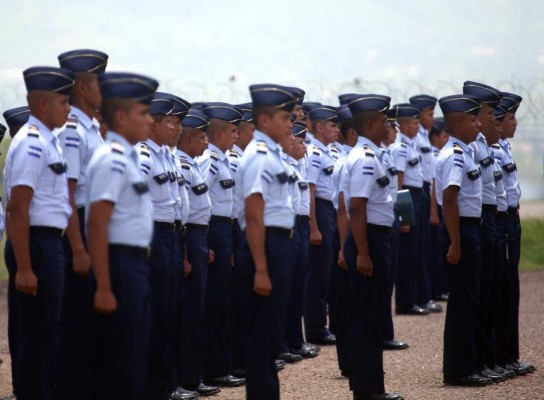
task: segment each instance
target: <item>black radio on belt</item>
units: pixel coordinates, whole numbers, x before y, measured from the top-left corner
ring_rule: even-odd
[[[225,179],[227,180],[222,180],[221,179],[220,184],[223,189],[227,189],[231,188],[235,186],[235,181],[232,179]]]
[[[395,176],[398,174],[398,171],[396,167],[392,167],[388,168],[388,171],[390,175]]]
[[[381,186],[382,187],[383,187],[387,186],[390,182],[389,178],[385,175],[375,181]]]
[[[309,182],[299,182],[298,185],[300,190],[307,190],[309,186],[308,183]]]
[[[207,192],[208,191],[208,187],[206,183],[202,183],[202,184],[191,187],[192,190],[194,194],[199,195],[201,195]]]
[[[332,174],[334,169],[334,165],[332,165],[328,167],[323,169],[323,170],[326,175],[330,175]]]
[[[494,171],[493,175],[495,180],[495,181],[499,181],[503,179],[503,175],[501,171]]]
[[[162,173],[160,174],[153,177],[153,178],[157,184],[161,185],[165,183],[170,179],[167,173]]]
[[[474,181],[480,177],[480,170],[478,169],[477,169],[467,172],[467,176],[470,180]]]
[[[408,161],[408,164],[413,167],[414,166],[415,166],[420,163],[419,157],[416,157],[412,159],[413,160]]]
[[[502,167],[507,173],[511,173],[517,170],[517,167],[515,163],[511,163],[507,164]]]
[[[283,172],[276,175],[276,176],[279,182],[283,184],[287,182],[289,178],[286,172]]]
[[[489,156],[479,161],[479,163],[482,167],[486,167],[490,166],[493,162],[493,159]]]
[[[136,193],[141,194],[145,193],[149,191],[149,189],[146,183],[144,182],[136,182],[138,183],[133,183],[133,187],[136,192]]]
[[[420,147],[420,151],[425,154],[429,153],[432,150],[428,147]]]
[[[65,163],[59,163],[61,162],[57,163],[49,164],[48,167],[56,174],[61,174],[67,171],[67,164]]]

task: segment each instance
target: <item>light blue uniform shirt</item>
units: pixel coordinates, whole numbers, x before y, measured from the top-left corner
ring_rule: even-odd
[[[364,198],[368,199],[366,206],[367,219],[367,223],[389,227],[393,226],[394,218],[394,208],[392,196],[389,187],[389,181],[384,167],[378,157],[380,150],[376,145],[366,138],[360,136],[356,145],[350,153],[344,165],[341,180],[341,187],[344,194],[344,200],[348,216],[349,218],[350,202],[352,198]]]
[[[137,152],[123,137],[112,131],[108,131],[106,142],[97,149],[91,158],[86,174],[87,184],[86,220],[88,220],[90,205],[95,202],[106,201],[114,203],[113,212],[108,227],[108,243],[117,244],[141,247],[148,247],[151,241],[153,229],[153,222],[151,198],[146,184],[140,171]]]
[[[181,164],[181,171],[185,179],[185,183],[187,188],[189,201],[189,213],[187,221],[188,223],[206,225],[209,223],[211,215],[211,202],[209,196],[207,183],[203,175],[200,171],[198,164],[195,160],[184,152],[178,149],[176,150],[176,154]]]
[[[449,140],[440,152],[437,160],[435,172],[435,183],[437,203],[441,206],[443,205],[443,191],[451,186],[456,186],[460,188],[457,198],[460,216],[465,217],[481,217],[482,203],[482,188],[480,172],[474,160],[471,148],[464,143],[451,136]]]
[[[483,134],[479,133],[476,140],[469,145],[473,151],[475,161],[478,165],[481,173],[482,191],[482,203],[488,205],[496,205],[497,201],[494,174],[494,155],[491,149],[488,147],[487,142]]]
[[[5,183],[4,189],[7,205],[9,201],[12,188],[19,186],[31,187],[33,194],[29,207],[29,226],[44,226],[65,229],[72,211],[69,205],[67,179],[65,171],[66,166],[61,147],[58,140],[48,128],[38,119],[30,114],[28,123],[23,126],[12,141],[6,157],[4,177]]]
[[[329,149],[324,144],[317,140],[313,139],[307,150],[308,162],[308,181],[316,187],[315,192],[315,197],[325,200],[333,201],[335,189],[333,179],[333,173],[336,166],[336,163]]]
[[[90,159],[96,148],[104,142],[100,134],[99,127],[99,123],[95,118],[91,118],[78,108],[72,105],[69,118],[66,124],[59,131],[58,137],[63,150],[63,154],[67,164],[67,178],[72,179],[77,181],[75,193],[75,202],[77,207],[82,207],[85,203],[86,198],[85,191],[85,172]]]
[[[176,218],[176,203],[175,196],[172,192],[171,179],[171,171],[163,149],[149,138],[147,141],[137,144],[135,148],[139,156],[140,168],[145,181],[148,186],[153,205],[153,221],[173,223]]]
[[[218,148],[214,145],[210,143],[202,156],[197,159],[200,168],[206,180],[209,190],[209,194],[212,206],[212,216],[232,217],[233,213],[233,190],[235,183],[231,173],[229,161],[226,155]]]
[[[310,201],[309,184],[306,177],[307,173],[306,171],[305,158],[296,161],[293,157],[289,156],[288,158],[290,166],[295,172],[297,174],[298,180],[296,183],[299,193],[300,204],[299,211],[299,215],[310,216]]]
[[[238,198],[236,193],[239,186],[238,181],[238,174],[240,162],[241,158],[243,154],[243,150],[235,144],[231,150],[228,150],[226,154],[229,161],[229,167],[231,171],[231,174],[234,180],[235,184],[233,188],[233,199]],[[236,209],[233,205],[232,212],[232,218],[236,218]]]
[[[391,145],[391,152],[395,168],[400,172],[404,173],[403,180],[403,186],[410,186],[418,188],[423,188],[423,179],[421,162],[419,153],[416,149],[416,142],[402,133],[399,136],[399,141]]]
[[[265,203],[264,216],[264,224],[268,227],[278,227],[288,229],[293,229],[295,217],[293,209],[292,200],[289,194],[288,181],[289,175],[282,162],[280,154],[280,147],[268,136],[256,129],[253,139],[245,150],[240,163],[240,173],[239,178],[240,186],[236,201],[238,220],[241,229],[245,231],[246,225],[244,207],[245,199],[255,193],[261,194]]]
[[[398,171],[394,165],[392,155],[390,149],[386,146],[382,144],[380,148],[379,158],[383,165],[385,169],[390,182],[389,181],[389,186],[393,201],[393,203],[396,203],[398,190]]]
[[[511,146],[508,141],[500,139],[498,143],[502,150],[501,166],[503,173],[503,184],[506,190],[508,207],[518,208],[521,196],[521,191],[518,178],[517,166],[512,157]]]
[[[420,154],[421,166],[421,170],[423,181],[428,183],[432,183],[433,171],[433,164],[431,144],[429,139],[427,130],[420,125],[418,133],[414,139],[419,156]]]
[[[300,192],[298,186],[298,180],[299,178],[293,167],[291,166],[288,155],[282,151],[280,154],[282,161],[284,167],[288,176],[288,183],[289,194],[292,200],[293,210],[295,215],[300,215]]]
[[[188,219],[189,211],[189,204],[188,191],[186,187],[184,176],[181,172],[181,163],[173,153],[169,146],[163,146],[163,150],[167,161],[167,167],[171,173],[170,186],[171,184],[171,192],[175,200],[176,220],[186,223]]]

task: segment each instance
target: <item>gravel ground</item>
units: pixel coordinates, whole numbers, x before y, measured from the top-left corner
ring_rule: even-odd
[[[521,347],[522,359],[532,363],[537,367],[537,371],[530,375],[483,388],[459,388],[445,387],[442,383],[441,367],[442,363],[442,338],[444,319],[444,313],[423,317],[395,316],[396,339],[408,341],[411,347],[403,352],[385,352],[386,390],[400,393],[407,399],[435,399],[452,400],[483,399],[544,399],[544,290],[544,271],[522,272],[521,279],[522,290],[520,315]],[[280,373],[282,399],[292,400],[351,399],[347,380],[340,377],[337,367],[335,348],[329,347],[323,349],[317,358],[289,366]],[[4,362],[0,367],[0,396],[10,393],[10,371],[6,329],[6,288],[4,283],[0,288],[0,351]],[[224,390],[212,399],[223,400],[244,400],[244,388]]]

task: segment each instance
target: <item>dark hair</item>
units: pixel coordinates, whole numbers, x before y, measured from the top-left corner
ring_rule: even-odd
[[[341,134],[344,139],[346,139],[349,131],[350,129],[354,129],[355,128],[355,124],[354,119],[348,119],[341,122],[340,125]]]
[[[371,122],[375,122],[379,117],[382,113],[375,111],[364,111],[357,113],[354,117],[354,126],[358,135],[362,134],[365,130],[365,125]]]
[[[257,106],[253,107],[252,113],[253,117],[253,123],[257,128],[259,127],[258,122],[259,117],[264,114],[271,118],[278,112],[282,110],[280,110],[272,106],[262,105]]]
[[[100,108],[100,112],[104,121],[109,128],[115,130],[116,126],[115,119],[115,115],[118,111],[127,112],[133,107],[134,103],[129,100],[117,98],[111,98],[103,100]]]

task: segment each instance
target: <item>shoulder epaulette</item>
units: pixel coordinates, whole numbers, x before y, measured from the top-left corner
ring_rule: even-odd
[[[491,148],[500,150],[501,148],[499,144],[498,143],[494,143],[496,144],[491,145]]]
[[[216,152],[212,151],[210,153],[210,158],[211,158],[216,161],[219,161],[219,156]]]
[[[331,146],[330,149],[332,152],[338,153],[340,151],[335,147],[337,146]]]
[[[318,147],[314,146],[312,148],[312,155],[320,156],[321,155],[321,151]]]
[[[370,146],[364,145],[363,148],[365,152],[365,155],[369,157],[375,157],[375,153],[373,149]]]
[[[32,137],[36,137],[37,139],[40,135],[39,136],[39,131],[38,127],[33,125],[29,125],[28,130],[27,136]]]
[[[77,129],[78,122],[78,118],[74,116],[69,116],[66,123],[66,128],[69,129]]]
[[[151,156],[151,151],[148,145],[144,143],[141,143],[140,148],[140,155],[146,156],[146,157],[150,158]]]
[[[183,169],[190,170],[190,164],[186,163],[181,163],[181,166]]]
[[[239,154],[234,150],[233,150],[229,152],[229,157],[235,158],[239,158]]]
[[[263,154],[267,154],[268,150],[268,147],[264,141],[257,141],[256,146],[256,151],[259,153]]]
[[[459,154],[463,154],[463,150],[459,144],[455,143],[453,145],[453,149],[454,153]]]
[[[407,144],[404,142],[402,142],[400,143],[401,147],[407,147]]]
[[[112,142],[110,146],[113,152],[120,154],[124,154],[124,148],[122,144],[118,142]]]

